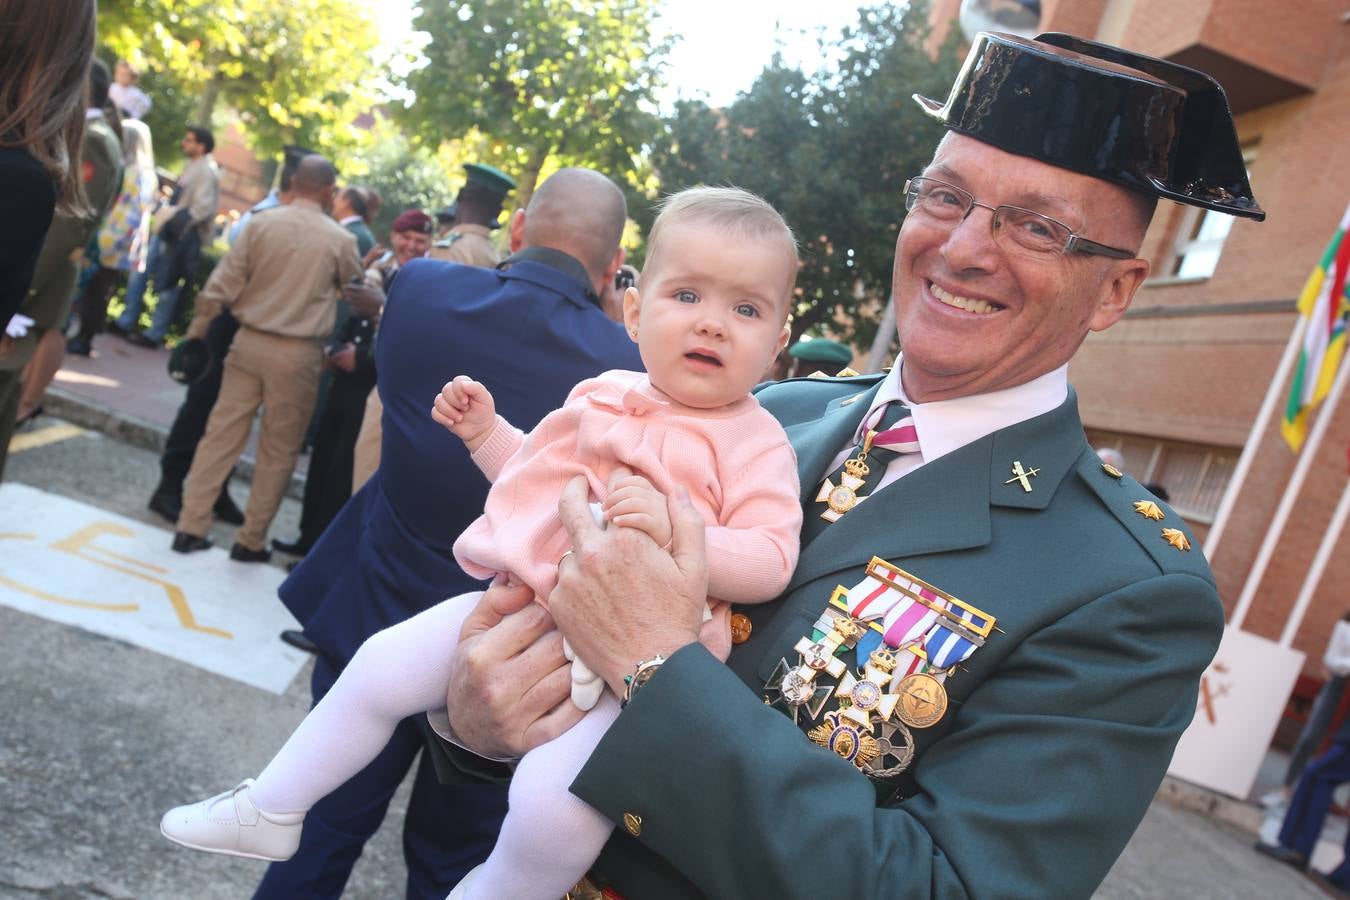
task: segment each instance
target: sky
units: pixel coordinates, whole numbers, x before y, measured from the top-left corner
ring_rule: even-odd
[[[842,27],[854,21],[857,4],[849,2],[808,2],[793,0],[666,0],[660,26],[681,37],[670,54],[664,77],[668,86],[659,102],[668,109],[677,98],[705,99],[712,105],[728,105],[740,92],[748,89],[779,46],[787,62],[813,72],[818,60],[816,41],[822,31],[827,40],[837,37]],[[412,41],[412,0],[369,0],[380,25],[385,46],[403,46]]]

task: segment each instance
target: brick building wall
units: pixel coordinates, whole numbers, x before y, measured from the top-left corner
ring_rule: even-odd
[[[1045,0],[1041,29],[1066,31],[1203,68],[1218,77],[1230,94],[1256,197],[1269,216],[1264,223],[1234,220],[1211,275],[1175,278],[1177,244],[1199,220],[1190,208],[1162,201],[1141,253],[1154,264],[1154,277],[1137,293],[1130,314],[1110,330],[1089,337],[1069,368],[1090,437],[1107,436],[1138,447],[1153,442],[1161,459],[1174,452],[1210,453],[1230,466],[1245,443],[1296,322],[1294,303],[1350,200],[1350,33],[1350,0],[1289,0],[1276,5],[1257,0],[1092,0]],[[1243,627],[1278,640],[1347,480],[1350,398],[1331,414],[1332,424],[1305,483]],[[1254,462],[1212,563],[1222,596],[1230,611],[1238,600],[1297,461],[1279,436],[1279,414],[1289,385],[1281,385],[1276,416],[1259,440]],[[1346,529],[1293,644],[1309,656],[1308,673],[1316,675],[1330,626],[1350,605],[1350,535]],[[959,7],[957,0],[940,0],[932,5],[936,29],[943,33]],[[1211,515],[1187,516],[1203,542]]]

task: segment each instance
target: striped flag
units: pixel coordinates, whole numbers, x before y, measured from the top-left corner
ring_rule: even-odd
[[[1310,410],[1323,399],[1330,390],[1345,349],[1347,321],[1350,316],[1350,288],[1347,284],[1347,272],[1350,268],[1350,240],[1345,239],[1350,223],[1350,206],[1346,211],[1319,264],[1310,275],[1301,293],[1298,305],[1300,314],[1308,319],[1302,352],[1294,375],[1281,429],[1285,440],[1295,452],[1299,452],[1307,434],[1307,417]]]

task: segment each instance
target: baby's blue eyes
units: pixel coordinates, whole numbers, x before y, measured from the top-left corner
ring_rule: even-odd
[[[760,316],[759,310],[753,303],[736,303],[732,308],[735,314],[749,318],[755,318]],[[699,302],[699,295],[691,290],[683,289],[675,292],[673,296],[677,302],[691,304]]]

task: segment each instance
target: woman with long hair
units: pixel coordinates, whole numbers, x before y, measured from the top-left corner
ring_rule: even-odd
[[[7,326],[30,285],[36,260],[55,210],[76,216],[89,213],[81,181],[80,150],[84,127],[88,73],[94,47],[96,0],[0,0],[0,196],[5,197],[5,215],[0,218],[0,324]],[[6,341],[0,336],[0,353]]]

